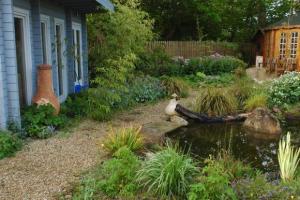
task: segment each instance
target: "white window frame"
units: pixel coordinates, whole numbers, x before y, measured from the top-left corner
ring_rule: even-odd
[[[279,55],[280,59],[285,58],[286,58],[287,50],[287,33],[285,32],[281,32],[280,34],[279,49]]]
[[[32,87],[32,54],[31,43],[30,18],[30,14],[29,10],[22,9],[20,8],[15,7],[13,8],[14,12],[14,18],[17,18],[22,19],[24,31],[23,33],[24,41],[24,48],[26,49],[24,53],[25,59],[25,71],[26,93],[26,102],[29,106],[31,103],[33,94]]]
[[[80,23],[72,22],[72,35],[73,33],[73,29],[76,33],[77,29],[80,33],[80,48],[81,56],[80,54],[81,70],[81,78],[80,80],[76,80],[76,76],[75,79],[75,83],[73,84],[77,85],[78,85],[78,84],[82,86],[84,82],[84,77],[83,68],[84,70],[83,63],[83,48],[82,31],[82,27]],[[74,69],[75,67],[75,72],[78,73],[77,63],[76,65],[75,63]],[[79,56],[77,55],[77,51],[74,51],[74,57],[75,57]],[[76,38],[73,38],[73,40],[75,39],[76,41]]]
[[[45,29],[46,43],[46,55],[48,63],[45,64],[53,65],[52,64],[51,47],[51,43],[50,26],[50,17],[46,15],[42,14],[40,16],[40,23],[44,23],[45,25],[46,31]],[[41,33],[42,35],[42,32]]]
[[[66,50],[65,37],[66,39],[65,25],[65,21],[62,19],[58,18],[54,18],[54,34],[56,34],[56,26],[59,25],[61,26],[61,36],[62,42],[61,40],[62,48],[62,62],[63,66],[62,70],[63,78],[62,82],[63,86],[63,94],[58,97],[60,102],[64,102],[67,97],[68,93],[68,87],[67,66],[67,62],[65,54]],[[59,80],[58,73],[58,56],[56,53],[57,52],[56,37],[54,43],[55,43],[56,64],[57,88],[59,88],[59,83],[58,78]]]
[[[291,36],[290,51],[290,57],[292,58],[296,58],[297,56],[298,45],[299,37],[299,32],[295,31],[293,32],[291,32]]]

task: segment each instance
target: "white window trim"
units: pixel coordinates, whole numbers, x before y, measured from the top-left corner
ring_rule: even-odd
[[[80,23],[72,22],[72,32],[74,28],[75,31],[78,30],[80,31],[80,44],[81,42],[80,48],[81,56],[80,54],[81,68],[81,79],[79,81],[79,84],[82,86],[84,82],[84,77],[83,68],[84,70],[83,63],[83,47],[82,32],[82,27]],[[77,80],[76,79],[74,83],[75,85],[78,84]],[[75,65],[74,67],[75,69],[73,70],[76,70]]]
[[[61,36],[62,40],[62,53],[63,73],[63,93],[62,95],[58,97],[60,102],[64,102],[67,97],[68,93],[68,88],[67,65],[67,61],[65,55],[64,55],[66,50],[65,37],[66,39],[65,25],[65,21],[62,19],[58,18],[54,18],[54,32],[56,35],[55,31],[56,25],[61,25],[62,29],[61,28],[62,34]],[[56,56],[56,66],[57,70],[58,70],[57,65],[58,64],[57,59],[57,54]],[[55,42],[55,55],[57,51],[57,47]],[[57,77],[57,81],[58,79],[58,71],[56,73]],[[57,87],[59,87],[58,85],[58,80],[57,82]]]
[[[48,63],[46,64],[52,65],[51,47],[51,43],[50,26],[50,17],[46,15],[41,14],[40,17],[40,22],[41,22],[45,23],[46,27],[45,33],[46,35],[46,54]]]
[[[29,10],[22,9],[20,8],[14,7],[14,16],[15,18],[19,18],[23,20],[24,36],[24,44],[26,51],[24,52],[25,54],[25,68],[26,92],[26,96],[27,104],[30,105],[32,100],[33,93],[32,88],[32,54],[31,43],[30,24],[30,14]]]

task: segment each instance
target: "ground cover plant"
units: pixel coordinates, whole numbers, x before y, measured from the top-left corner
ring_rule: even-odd
[[[3,131],[0,130],[0,159],[2,159],[6,157],[13,156],[17,151],[21,149],[22,145],[22,141],[15,135],[14,134],[9,132]]]

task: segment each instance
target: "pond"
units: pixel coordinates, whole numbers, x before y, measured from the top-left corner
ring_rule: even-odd
[[[168,137],[179,142],[180,146],[186,149],[190,149],[191,153],[199,159],[203,160],[207,158],[211,155],[215,156],[223,149],[229,151],[234,157],[252,165],[252,166],[265,172],[276,172],[279,168],[277,156],[278,143],[282,135],[286,134],[289,130],[291,133],[294,145],[300,147],[300,122],[289,122],[285,127],[281,136],[275,136],[255,133],[244,130],[241,123],[231,123],[207,124],[191,123],[189,126],[180,128],[167,134]]]

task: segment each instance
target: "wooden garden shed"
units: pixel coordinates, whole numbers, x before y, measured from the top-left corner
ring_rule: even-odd
[[[253,39],[256,44],[256,56],[263,56],[263,66],[270,72],[274,72],[279,75],[287,71],[300,71],[300,61],[299,63],[300,55],[299,39],[300,33],[300,10],[292,15],[288,16],[277,22],[257,32]]]

